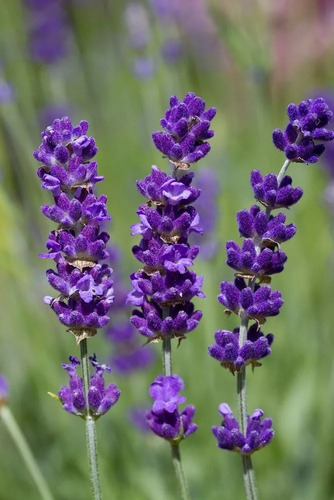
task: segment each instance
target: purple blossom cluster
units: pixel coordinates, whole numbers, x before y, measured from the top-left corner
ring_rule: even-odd
[[[322,142],[332,141],[334,137],[334,132],[325,128],[333,116],[333,114],[323,98],[319,97],[320,98],[310,99],[301,102],[297,105],[292,103],[287,108],[287,113],[289,122],[284,132],[278,128],[273,131],[273,140],[274,144],[279,150],[283,151],[288,160],[296,162],[315,163],[325,150],[325,146]]]
[[[247,340],[243,346],[239,349],[239,328],[235,328],[232,332],[224,330],[219,330],[215,332],[215,344],[210,345],[208,349],[210,356],[219,361],[224,368],[228,368],[232,374],[237,371],[244,365],[251,365],[252,367],[261,366],[259,360],[267,356],[271,353],[270,347],[273,341],[274,336],[271,334],[264,335],[258,328],[255,323],[247,330]]]
[[[276,174],[269,174],[263,177],[257,169],[251,172],[251,185],[253,189],[255,198],[263,205],[264,209],[257,205],[253,205],[249,210],[245,209],[237,212],[237,219],[239,234],[245,239],[240,247],[234,240],[226,242],[227,265],[237,271],[234,282],[223,281],[220,286],[219,302],[226,307],[227,314],[234,313],[248,321],[255,321],[254,325],[264,324],[267,317],[278,315],[283,302],[281,292],[277,290],[273,291],[267,283],[270,282],[270,276],[283,271],[287,256],[279,246],[293,237],[296,232],[295,224],[286,224],[286,215],[280,211],[277,215],[272,215],[271,211],[283,208],[288,208],[299,200],[303,193],[301,188],[294,188],[290,177],[286,176],[278,183]],[[216,345],[209,346],[209,354],[220,362],[222,366],[228,368],[233,373],[245,365],[259,366],[258,360],[270,354],[270,346],[273,340],[272,334],[268,337],[258,331],[259,336],[252,333],[257,331],[258,326],[251,326],[249,330],[246,343],[240,347],[237,341],[235,333],[218,331],[215,335]]]
[[[67,46],[69,30],[64,10],[61,2],[52,0],[24,0],[27,5],[28,21],[28,33],[30,53],[32,58],[36,61],[42,63],[51,64],[55,63],[67,55]]]
[[[112,271],[108,264],[98,263],[109,256],[106,246],[110,236],[100,228],[101,223],[110,219],[106,205],[107,197],[103,195],[96,197],[93,186],[104,178],[97,175],[97,163],[91,160],[97,152],[94,139],[87,136],[88,122],[82,120],[75,128],[68,117],[56,120],[42,134],[42,142],[38,150],[34,151],[34,157],[42,164],[37,173],[41,181],[41,186],[53,195],[54,204],[41,206],[42,213],[57,224],[57,229],[50,232],[46,245],[48,252],[39,256],[55,260],[57,271],[50,269],[46,272],[49,283],[59,294],[56,298],[46,296],[43,301],[52,308],[57,315],[60,322],[66,326],[76,336],[78,344],[84,338],[95,335],[98,328],[105,326],[109,320],[107,313],[113,302],[113,282],[111,278]]]
[[[104,373],[110,373],[111,369],[106,365],[101,365],[97,363],[95,355],[89,358],[96,372],[95,375],[91,375],[88,393],[89,414],[96,419],[107,412],[119,400],[120,392],[115,384],[111,384],[105,387]],[[62,364],[63,369],[67,371],[69,376],[69,386],[62,386],[58,393],[59,399],[63,405],[63,409],[72,414],[85,418],[87,411],[82,378],[77,375],[76,370],[80,362],[75,356],[69,356],[70,364]]]
[[[219,407],[219,411],[223,418],[222,426],[213,426],[212,431],[217,441],[217,447],[236,452],[242,455],[250,455],[256,451],[268,445],[272,440],[274,433],[272,429],[272,420],[269,418],[263,418],[263,411],[259,409],[255,410],[251,416],[248,416],[247,423],[247,430],[244,436],[240,431],[238,422],[235,418],[230,408],[226,403],[222,403]]]
[[[196,161],[210,150],[210,145],[201,140],[213,136],[214,132],[209,130],[210,120],[214,117],[216,110],[211,108],[205,112],[205,101],[189,92],[181,104],[175,95],[170,99],[171,109],[167,110],[161,124],[168,132],[155,132],[152,137],[157,148],[161,151],[161,145],[169,143],[171,147],[167,148],[163,151],[175,165],[173,176],[169,176],[155,166],[146,178],[137,182],[137,189],[147,202],[141,205],[137,212],[140,222],[132,226],[132,234],[141,236],[140,244],[133,247],[133,253],[142,266],[140,270],[130,276],[133,289],[127,300],[141,310],[135,310],[131,318],[132,323],[148,341],[156,341],[165,337],[182,339],[196,327],[203,313],[195,309],[191,300],[195,297],[205,297],[201,290],[203,278],[190,269],[199,251],[198,246],[190,246],[188,239],[191,233],[202,233],[197,210],[192,205],[200,195],[200,190],[192,186],[194,173],[186,173],[178,176],[180,163],[174,163],[176,151],[180,153],[178,159],[187,162]],[[183,155],[187,143],[189,156]]]
[[[215,344],[210,345],[208,349],[209,355],[220,362],[221,366],[230,370],[232,374],[238,372],[238,393],[245,387],[245,371],[247,364],[253,367],[260,366],[259,360],[271,354],[272,334],[264,335],[259,326],[265,323],[267,317],[278,315],[283,302],[281,292],[277,290],[273,291],[269,285],[272,275],[283,271],[287,256],[279,246],[293,237],[296,232],[295,224],[286,224],[286,215],[280,211],[277,215],[272,215],[273,210],[288,209],[299,201],[303,193],[302,189],[293,187],[291,177],[284,175],[289,162],[285,162],[279,175],[272,173],[262,176],[258,169],[251,172],[250,181],[255,199],[263,206],[253,205],[250,210],[244,209],[237,213],[238,232],[245,239],[240,247],[234,240],[226,243],[227,265],[236,271],[234,283],[223,281],[220,286],[219,302],[224,306],[228,315],[234,313],[241,318],[241,327],[231,331],[221,330],[215,331]],[[334,139],[334,133],[324,128],[333,115],[322,97],[301,102],[298,106],[289,104],[287,111],[290,122],[285,131],[275,130],[273,134],[273,144],[284,152],[288,160],[293,161],[316,162],[326,147],[322,144],[314,144],[315,140],[328,141]],[[224,418],[222,426],[211,428],[220,448],[235,451],[243,455],[248,455],[270,443],[273,436],[272,423],[270,419],[263,419],[263,410],[256,410],[248,419],[247,429],[244,436],[239,430],[239,425],[228,405],[223,402],[218,409]]]
[[[141,309],[133,311],[132,323],[149,341],[161,339],[165,336],[174,337],[181,339],[196,327],[203,313],[195,310],[191,301],[194,296],[205,297],[201,290],[203,277],[196,276],[195,271],[189,270],[199,250],[197,246],[189,247],[188,238],[192,232],[201,232],[198,213],[190,204],[198,198],[200,191],[190,186],[194,173],[188,173],[177,179],[169,176],[153,165],[151,174],[137,184],[138,191],[149,200],[139,207],[138,214],[141,222],[132,226],[132,234],[142,236],[140,244],[133,247],[133,253],[142,266],[140,270],[130,276],[133,290],[128,297],[129,302]]]
[[[171,442],[176,443],[187,437],[196,431],[197,425],[192,422],[195,412],[195,407],[191,405],[186,406],[180,413],[178,406],[186,401],[185,397],[178,394],[184,387],[183,381],[177,374],[165,377],[162,375],[158,375],[150,387],[149,392],[150,396],[155,399],[151,411],[146,411],[146,420],[149,426],[155,434]]]
[[[207,140],[213,137],[214,131],[210,129],[211,121],[214,117],[216,113],[216,109],[212,107],[205,110],[205,102],[190,91],[181,103],[175,95],[170,98],[170,108],[165,112],[165,117],[159,121],[164,131],[157,131],[152,134],[153,141],[157,149],[163,153],[177,168],[184,169],[188,169],[190,163],[196,162],[205,156],[209,152],[211,148]]]

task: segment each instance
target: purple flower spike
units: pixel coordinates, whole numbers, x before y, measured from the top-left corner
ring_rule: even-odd
[[[235,328],[232,332],[224,330],[219,330],[215,332],[215,338],[216,344],[211,344],[208,349],[209,355],[220,362],[221,366],[230,370],[232,374],[239,372],[244,365],[251,365],[253,368],[262,365],[258,361],[271,353],[270,347],[274,338],[273,334],[264,335],[258,328],[256,322],[248,329],[246,342],[240,349],[239,344],[239,328]]]
[[[289,122],[284,132],[278,128],[273,131],[273,142],[276,147],[285,153],[286,158],[292,161],[297,162],[314,163],[318,161],[320,156],[325,150],[325,145],[321,143],[316,145],[314,141],[330,141],[334,139],[334,132],[325,128],[328,123],[332,119],[333,115],[323,98],[316,98],[300,102],[298,105],[293,104],[289,104],[287,111]]]
[[[222,403],[219,407],[219,411],[223,417],[223,421],[221,426],[213,426],[212,431],[218,442],[217,446],[222,449],[233,451],[242,455],[250,455],[256,451],[268,445],[272,440],[274,433],[272,426],[272,420],[269,418],[263,418],[263,411],[259,409],[254,411],[252,415],[248,417],[246,436],[240,432],[239,423],[235,418],[230,408],[226,403]]]
[[[169,441],[176,443],[187,437],[197,430],[197,425],[191,422],[195,413],[195,406],[186,406],[182,412],[179,412],[178,405],[185,402],[186,398],[177,394],[184,388],[183,380],[176,374],[168,377],[162,375],[158,375],[150,387],[149,393],[155,400],[151,411],[146,411],[146,419],[149,426],[155,434]]]
[[[1,373],[0,375],[0,407],[7,404],[8,403],[9,393],[9,385],[7,379]]]
[[[176,96],[172,96],[170,100],[170,108],[166,111],[165,116],[160,122],[164,132],[159,131],[153,132],[152,137],[156,148],[169,158],[176,168],[184,169],[188,169],[190,163],[196,162],[202,158],[210,151],[210,147],[209,142],[204,142],[214,136],[214,131],[209,129],[211,120],[213,119],[216,113],[216,109],[211,107],[205,111],[205,102],[190,91],[181,103]]]
[[[175,172],[181,167],[178,162],[172,176],[166,175],[154,165],[149,176],[142,180],[137,181],[137,189],[148,201],[140,206],[137,212],[140,222],[132,225],[132,235],[141,235],[141,242],[132,249],[135,258],[142,264],[141,269],[130,276],[133,289],[128,296],[128,302],[141,309],[133,311],[131,322],[149,342],[169,337],[181,340],[196,327],[203,313],[195,311],[191,300],[195,297],[205,297],[201,290],[203,278],[190,269],[199,252],[199,246],[190,246],[189,237],[192,233],[202,234],[198,211],[191,204],[199,198],[201,190],[192,186],[194,173]],[[167,132],[154,132],[153,137],[155,144],[170,144],[171,151],[180,155],[181,161],[189,161],[184,159],[181,147],[193,145],[188,151],[197,155],[199,148],[206,146],[203,140],[214,134],[205,131],[215,113],[214,107],[204,112],[205,104],[203,100],[190,93],[181,104],[174,95],[170,102],[171,106],[161,123]]]
[[[278,187],[277,174],[268,174],[263,178],[259,170],[253,170],[251,173],[251,185],[254,193],[255,199],[267,207],[271,209],[288,208],[298,202],[303,195],[303,191],[300,187],[296,188],[292,188],[292,180],[290,176],[284,176]]]
[[[104,326],[109,320],[107,313],[113,302],[113,282],[111,278],[112,269],[106,264],[100,265],[99,261],[108,258],[106,247],[110,235],[100,230],[100,224],[111,219],[106,207],[107,197],[103,195],[97,197],[93,191],[95,184],[104,178],[97,175],[97,163],[91,160],[97,152],[94,139],[87,136],[88,122],[82,120],[77,126],[73,126],[69,118],[56,119],[42,134],[42,142],[38,150],[34,151],[34,157],[42,164],[37,173],[42,182],[41,187],[51,192],[55,204],[42,206],[42,213],[58,225],[56,229],[50,233],[46,245],[48,252],[39,257],[54,259],[58,272],[48,269],[47,274],[49,282],[59,293],[58,297],[45,297],[43,301],[54,310],[62,324],[66,325],[75,336],[78,344],[84,338],[95,335],[98,329]]]
[[[115,384],[111,384],[105,388],[105,382],[103,376],[105,372],[110,373],[111,369],[106,365],[99,365],[96,360],[96,355],[89,358],[97,374],[90,376],[90,383],[88,391],[88,401],[90,414],[96,419],[107,412],[118,400],[120,395],[120,391]],[[69,386],[62,386],[58,393],[58,397],[63,405],[63,409],[77,416],[85,418],[86,412],[86,403],[83,388],[82,378],[77,375],[76,370],[80,362],[75,356],[69,356],[70,364],[63,364],[62,367],[69,373]]]

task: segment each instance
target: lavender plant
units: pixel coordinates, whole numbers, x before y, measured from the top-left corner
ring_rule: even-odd
[[[34,157],[42,164],[37,172],[42,188],[51,192],[54,201],[54,205],[42,205],[41,210],[44,215],[57,224],[56,230],[51,231],[46,245],[48,252],[39,257],[55,260],[56,270],[48,269],[46,273],[49,284],[60,294],[56,297],[46,296],[43,301],[57,314],[59,320],[75,337],[81,351],[82,379],[76,375],[76,368],[79,363],[76,357],[70,357],[71,364],[62,366],[68,372],[70,380],[69,387],[62,387],[58,393],[59,399],[65,410],[84,419],[86,423],[86,434],[91,483],[95,499],[101,498],[97,454],[97,447],[95,421],[116,403],[120,393],[114,383],[105,388],[103,374],[110,371],[106,365],[98,365],[95,355],[89,359],[97,373],[90,377],[87,343],[87,339],[97,334],[98,329],[106,325],[109,321],[108,312],[114,300],[113,292],[112,269],[106,264],[99,263],[109,256],[106,246],[110,236],[99,228],[101,223],[110,219],[106,206],[107,196],[95,196],[94,185],[104,179],[97,174],[97,163],[91,159],[98,153],[94,138],[87,136],[88,122],[82,121],[74,128],[68,117],[56,120],[42,134],[42,142],[38,150],[34,151]]]
[[[184,397],[177,395],[184,386],[182,379],[177,375],[172,373],[172,363],[171,340],[175,339],[180,343],[197,326],[203,313],[195,309],[192,300],[195,296],[202,298],[204,294],[201,290],[203,278],[190,269],[199,251],[199,247],[190,245],[188,238],[191,233],[201,233],[198,212],[192,204],[200,195],[200,190],[191,186],[194,174],[188,172],[191,163],[197,162],[209,152],[210,146],[207,141],[215,134],[210,128],[210,123],[217,111],[213,108],[205,109],[205,101],[189,92],[181,103],[175,95],[170,98],[170,106],[160,123],[164,130],[154,132],[152,136],[155,145],[169,160],[173,166],[173,174],[169,176],[153,165],[151,173],[143,180],[137,181],[137,189],[147,202],[141,205],[137,212],[140,222],[132,226],[132,234],[141,236],[140,244],[133,247],[133,254],[143,267],[130,276],[133,290],[129,295],[129,302],[138,308],[133,311],[131,322],[146,339],[148,343],[162,341],[162,353],[163,375],[158,375],[150,387],[150,394],[155,400],[151,411],[147,412],[147,421],[154,433],[170,442],[175,470],[183,498],[188,498],[188,490],[182,467],[178,443],[196,430],[196,425],[191,422],[195,412],[194,406],[187,406],[181,413],[177,406],[185,401]]]
[[[294,224],[285,225],[286,217],[282,212],[272,216],[272,211],[284,208],[288,209],[300,200],[303,193],[302,188],[293,188],[291,176],[285,175],[290,162],[307,163],[316,163],[326,147],[322,142],[333,140],[334,132],[325,128],[333,115],[322,97],[288,105],[287,111],[289,122],[284,132],[278,129],[273,131],[273,141],[275,146],[285,153],[286,159],[278,175],[272,173],[264,176],[257,170],[252,171],[250,179],[255,198],[263,206],[254,205],[248,210],[243,210],[237,213],[238,230],[241,236],[245,238],[241,247],[231,240],[226,244],[227,264],[236,271],[234,282],[222,282],[218,301],[224,306],[228,315],[234,313],[240,317],[240,327],[232,331],[220,330],[215,333],[215,342],[208,349],[210,356],[219,361],[222,366],[237,374],[237,386],[239,417],[240,423],[236,420],[229,406],[223,402],[219,407],[219,411],[223,417],[222,425],[212,427],[212,431],[217,441],[218,447],[239,453],[242,457],[247,500],[258,499],[258,494],[255,475],[251,459],[252,454],[270,443],[274,435],[271,418],[263,418],[263,410],[255,410],[251,416],[247,415],[246,382],[246,366],[261,366],[260,360],[271,354],[272,334],[265,335],[260,329],[268,317],[278,315],[283,302],[280,290],[272,291],[269,285],[272,275],[283,271],[287,256],[281,249],[280,245],[294,236],[296,229]]]

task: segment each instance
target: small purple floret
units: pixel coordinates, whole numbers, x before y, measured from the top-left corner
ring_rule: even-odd
[[[278,128],[273,131],[273,141],[275,146],[282,151],[284,151],[285,155],[288,160],[297,162],[314,163],[318,161],[320,156],[325,150],[325,145],[321,143],[319,145],[318,141],[325,142],[330,141],[334,139],[334,132],[325,128],[328,123],[332,119],[333,115],[323,98],[317,98],[303,101],[298,104],[289,104],[287,111],[289,122],[284,132]]]
[[[151,411],[147,411],[146,416],[147,423],[154,433],[168,441],[177,442],[187,437],[197,430],[197,425],[191,422],[195,413],[195,407],[190,405],[185,407],[181,414],[177,406],[185,402],[186,398],[177,394],[184,388],[183,380],[175,374],[167,377],[159,374],[151,385],[149,392],[151,396],[155,400]]]
[[[96,369],[96,374],[90,376],[90,383],[88,391],[88,400],[90,413],[95,419],[106,413],[118,400],[120,395],[120,391],[115,384],[110,384],[105,388],[104,373],[110,373],[111,369],[106,365],[98,365],[95,354],[90,360],[92,365]],[[86,403],[84,394],[82,378],[77,375],[76,370],[80,363],[76,357],[70,356],[70,364],[63,364],[62,367],[68,372],[69,378],[69,386],[62,386],[58,393],[58,396],[63,405],[63,409],[73,414],[81,417],[85,417],[86,411]]]
[[[252,367],[261,366],[259,360],[267,356],[271,353],[270,347],[275,337],[271,334],[265,335],[258,329],[258,325],[255,323],[248,329],[246,342],[240,349],[239,344],[239,328],[235,328],[232,332],[224,330],[219,330],[215,332],[215,340],[216,344],[211,344],[208,348],[209,355],[220,362],[221,366],[230,370],[233,375],[235,371],[239,372],[244,365],[251,365]]]
[[[253,292],[250,287],[246,285],[245,280],[241,278],[236,278],[234,283],[223,281],[220,286],[221,292],[218,296],[218,301],[222,304],[229,310],[239,315],[245,311],[250,319],[254,318],[261,323],[265,322],[266,317],[278,315],[280,308],[283,304],[281,293],[277,290],[273,292],[268,284],[261,287],[257,284],[255,286]]]
[[[248,416],[246,436],[240,432],[239,423],[235,418],[230,408],[226,403],[222,403],[219,407],[219,411],[223,418],[222,426],[213,426],[212,431],[218,442],[217,446],[223,449],[233,451],[242,455],[250,455],[256,451],[268,445],[272,440],[274,433],[272,426],[272,420],[269,418],[263,418],[263,411],[259,409],[255,410],[251,416]]]
[[[271,209],[288,208],[298,202],[303,195],[303,191],[300,187],[294,188],[292,186],[292,179],[289,175],[284,176],[279,185],[278,184],[276,174],[268,174],[263,178],[259,170],[253,170],[251,173],[251,185],[254,193],[255,199]]]
[[[172,96],[170,100],[170,109],[166,110],[165,117],[159,121],[164,131],[157,131],[152,134],[153,141],[157,149],[170,159],[175,164],[176,168],[187,169],[190,163],[196,162],[205,156],[210,150],[210,145],[206,141],[214,136],[214,131],[209,129],[211,120],[213,119],[216,113],[216,109],[211,107],[205,111],[205,102],[190,91],[181,103],[176,96]]]

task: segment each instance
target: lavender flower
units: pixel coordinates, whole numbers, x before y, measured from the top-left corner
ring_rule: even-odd
[[[189,247],[188,237],[191,232],[200,232],[199,219],[196,209],[188,204],[196,200],[201,192],[190,185],[194,174],[186,174],[177,180],[168,176],[155,167],[152,167],[152,173],[143,180],[137,183],[138,190],[149,200],[148,204],[139,206],[138,213],[141,222],[132,226],[132,234],[139,234],[143,237],[139,245],[133,246],[133,252],[136,258],[144,265],[142,269],[132,274],[130,278],[134,289],[128,296],[128,301],[142,310],[134,312],[131,321],[141,334],[147,337],[149,341],[161,339],[165,336],[175,337],[182,339],[185,335],[196,327],[202,315],[200,311],[195,311],[191,301],[194,296],[205,297],[201,291],[202,277],[197,277],[195,273],[189,269],[198,253],[198,247]]]
[[[172,96],[170,100],[170,109],[166,111],[164,118],[160,120],[160,124],[165,131],[161,132],[157,131],[152,134],[153,141],[157,149],[167,156],[176,167],[182,169],[188,169],[190,163],[196,162],[205,156],[209,152],[211,148],[207,140],[214,136],[214,131],[209,129],[211,120],[213,119],[216,113],[216,109],[212,107],[205,111],[205,102],[190,91],[181,103],[176,96]]]
[[[41,209],[44,215],[58,224],[58,228],[50,233],[46,246],[49,252],[39,256],[55,260],[57,271],[50,269],[46,273],[50,285],[60,293],[56,298],[47,296],[44,300],[56,313],[60,322],[65,325],[76,336],[78,344],[82,339],[95,335],[98,328],[105,326],[109,320],[107,313],[114,299],[113,292],[112,270],[108,265],[98,263],[109,256],[106,247],[110,235],[100,230],[101,223],[110,219],[106,206],[107,199],[104,195],[97,197],[93,190],[95,184],[104,178],[97,175],[97,163],[92,160],[97,151],[94,139],[87,136],[88,124],[85,120],[74,128],[68,117],[56,120],[42,134],[43,141],[38,150],[34,152],[34,157],[42,164],[37,173],[42,182],[42,187],[52,193],[54,201],[54,205],[43,205]]]
[[[318,161],[320,156],[325,150],[325,145],[321,143],[316,145],[314,141],[331,141],[334,137],[334,132],[325,128],[333,115],[323,98],[317,98],[303,101],[298,104],[289,104],[287,111],[289,122],[284,132],[278,128],[273,131],[273,140],[274,144],[279,150],[284,151],[286,158],[291,161],[299,162],[314,163]]]
[[[262,419],[263,415],[263,411],[259,409],[255,410],[252,415],[247,417],[247,430],[245,435],[240,432],[239,425],[230,408],[226,403],[219,404],[219,411],[223,417],[223,421],[221,426],[213,426],[212,431],[218,442],[217,445],[220,448],[236,452],[242,455],[250,455],[256,451],[268,445],[272,440],[274,433],[272,429],[272,420],[268,418]]]
[[[273,334],[264,335],[258,327],[265,322],[267,317],[278,315],[283,302],[280,290],[272,291],[268,284],[271,280],[270,275],[282,272],[287,258],[280,248],[280,244],[292,238],[296,232],[296,228],[293,224],[285,225],[286,215],[280,212],[275,216],[270,213],[274,210],[284,208],[288,209],[300,200],[303,193],[301,189],[292,187],[292,179],[285,174],[290,161],[316,162],[325,148],[323,144],[314,144],[315,140],[328,141],[334,139],[334,133],[325,129],[332,115],[323,99],[319,98],[314,100],[310,99],[297,105],[291,104],[287,108],[290,122],[285,131],[275,130],[273,136],[274,145],[284,151],[287,158],[278,176],[272,173],[263,177],[258,170],[252,171],[250,180],[256,200],[264,206],[264,211],[256,205],[238,212],[237,221],[240,235],[245,238],[241,247],[233,241],[227,242],[226,247],[228,265],[237,271],[234,282],[223,281],[220,286],[221,291],[217,300],[227,308],[227,314],[236,313],[240,318],[240,327],[231,332],[224,330],[215,331],[216,344],[209,345],[209,355],[220,362],[221,366],[230,370],[233,375],[237,371],[237,382],[238,402],[240,413],[240,427],[227,403],[221,404],[219,410],[223,417],[222,427],[212,427],[212,431],[218,442],[220,448],[235,451],[243,456],[243,468],[247,498],[257,498],[256,480],[249,455],[270,443],[273,437],[272,422],[268,417],[262,420],[263,414],[262,410],[255,410],[251,417],[247,416],[246,381],[246,365],[260,366],[259,360],[270,355]],[[250,320],[255,322],[249,327]]]
[[[239,345],[239,328],[235,328],[232,332],[224,330],[219,330],[215,332],[215,340],[216,344],[211,344],[208,348],[209,355],[220,362],[221,366],[230,370],[233,375],[235,371],[239,372],[244,365],[251,365],[253,368],[262,365],[258,361],[271,353],[270,347],[275,337],[271,334],[264,335],[263,332],[258,329],[257,324],[253,324],[247,331],[247,340],[241,348]]]
[[[7,379],[1,373],[0,375],[0,407],[7,404],[8,403],[9,393],[9,385]]]
[[[52,0],[26,0],[28,11],[28,30],[30,51],[32,58],[38,62],[49,64],[53,64],[66,56],[67,52],[68,28],[64,10],[60,2]]]
[[[96,374],[91,376],[88,393],[89,414],[96,419],[107,412],[119,400],[120,392],[115,384],[111,384],[105,387],[104,372],[110,373],[111,369],[106,365],[99,365],[96,360],[96,355],[89,358],[93,367],[95,368]],[[77,367],[80,363],[76,357],[70,356],[70,364],[62,364],[63,369],[67,371],[69,376],[69,386],[62,386],[58,393],[58,397],[63,405],[63,409],[70,413],[84,418],[86,411],[86,405],[82,378],[77,375],[76,371]]]
[[[146,413],[147,423],[155,434],[169,441],[176,443],[187,437],[196,431],[197,425],[191,422],[195,413],[195,407],[190,405],[185,407],[181,414],[178,409],[178,405],[184,403],[186,398],[177,394],[184,388],[183,380],[175,374],[167,377],[159,374],[151,385],[149,392],[151,397],[155,400],[153,404],[152,410]]]

